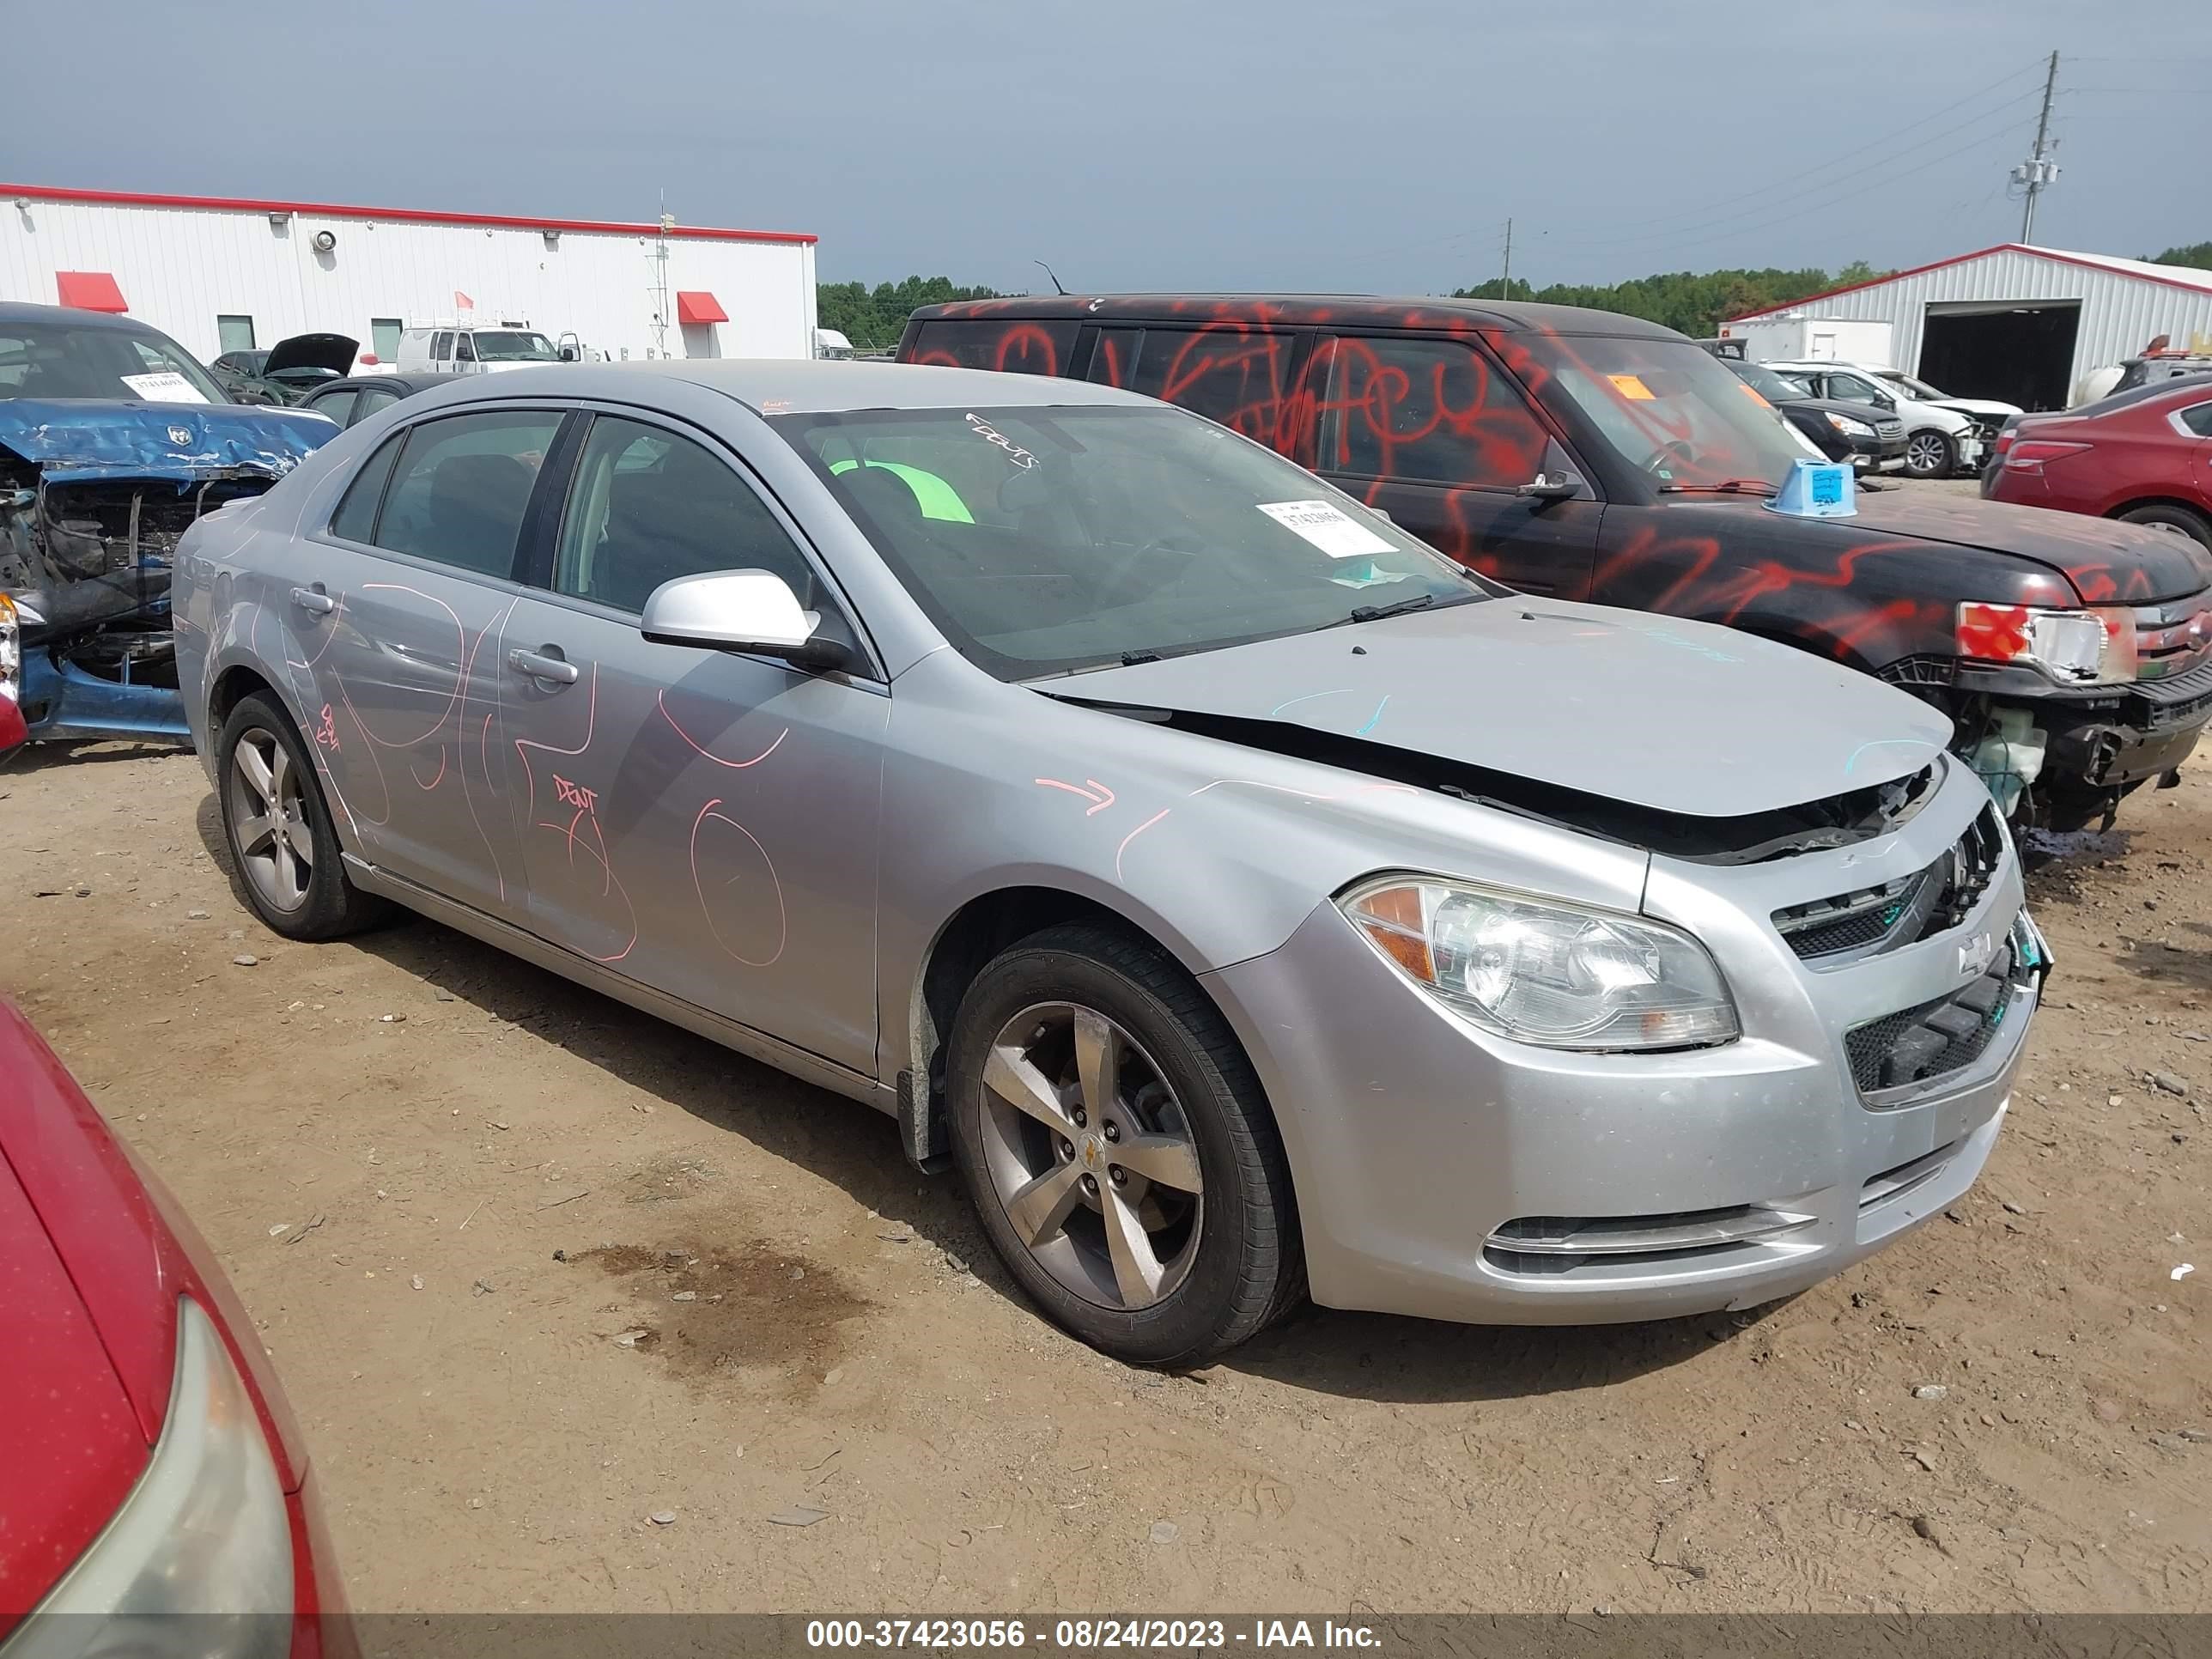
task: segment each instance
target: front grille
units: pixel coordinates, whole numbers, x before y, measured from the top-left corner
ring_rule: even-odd
[[[2199,595],[2166,604],[2136,608],[2133,614],[2136,630],[2138,682],[2143,684],[2171,685],[2212,669],[2212,596]],[[2212,690],[2212,680],[2207,680],[2204,688]]]
[[[1904,429],[1902,421],[1892,419],[1881,421],[1876,423],[1876,431],[1879,435],[1885,438],[1901,436]]]
[[[1858,1026],[1846,1034],[1844,1045],[1855,1082],[1863,1096],[1907,1087],[1945,1077],[1968,1066],[1985,1052],[2001,1029],[2013,999],[2014,950],[2008,943],[1987,972],[1954,994]]]
[[[1990,885],[2002,859],[2004,839],[1993,807],[1986,807],[1954,847],[1924,869],[1892,882],[1773,911],[1771,921],[1798,958],[1810,961],[1878,948],[1898,949],[1960,924]]]
[[[1902,657],[1885,665],[1880,672],[1881,679],[1900,687],[1949,688],[1955,684],[1958,676],[1957,659],[1925,653]]]
[[[2136,696],[2149,704],[2149,721],[2154,726],[2171,725],[2190,720],[2212,704],[2212,657],[2184,669],[2159,678],[2139,679],[2130,688]]]

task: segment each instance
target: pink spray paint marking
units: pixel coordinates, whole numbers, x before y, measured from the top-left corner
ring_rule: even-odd
[[[1131,843],[1140,836],[1170,814],[1172,808],[1161,811],[1128,833],[1117,846],[1115,860],[1115,870],[1117,881],[1123,878],[1123,857]]]
[[[722,805],[720,797],[707,802],[696,818],[690,839],[690,854],[695,888],[705,920],[718,945],[734,960],[749,966],[763,968],[773,965],[783,953],[788,940],[788,917],[783,892],[771,858],[757,838],[738,820],[715,810]],[[778,938],[775,950],[763,958],[748,957],[730,946],[721,935],[705,895],[700,871],[699,844],[700,832],[710,817],[736,830],[757,850],[768,872],[778,912]]]
[[[586,812],[594,810],[598,793],[596,790],[574,784],[554,773],[551,776],[556,799],[564,804],[574,805]]]
[[[762,753],[748,760],[738,761],[728,760],[714,754],[691,737],[676,720],[665,706],[665,691],[656,693],[656,702],[662,716],[683,741],[702,757],[718,765],[734,769],[744,769],[757,764],[775,752],[789,733],[788,726],[780,733]]]
[[[1066,791],[1095,803],[1086,810],[1086,817],[1093,816],[1114,804],[1116,798],[1114,791],[1095,779],[1085,779],[1087,787],[1054,779],[1037,778],[1033,781],[1037,786]]]

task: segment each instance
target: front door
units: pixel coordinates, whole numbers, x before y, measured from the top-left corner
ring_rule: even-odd
[[[532,932],[624,975],[859,1071],[873,1071],[876,1048],[875,902],[883,741],[890,709],[886,689],[848,676],[810,676],[776,660],[645,641],[637,623],[647,597],[665,581],[710,570],[761,568],[782,574],[830,634],[851,631],[789,526],[725,455],[675,428],[600,413],[582,441],[547,580],[509,618],[499,665]]]
[[[1522,591],[1581,599],[1589,594],[1602,507],[1586,482],[1577,499],[1547,501],[1520,496],[1519,486],[1571,465],[1565,452],[1507,373],[1477,343],[1448,337],[1345,337],[1321,343],[1310,381],[1320,388],[1316,471],[1449,556]]]
[[[367,858],[380,866],[495,916],[520,917],[521,863],[507,803],[507,763],[500,746],[501,634],[522,592],[512,576],[525,514],[562,416],[551,410],[494,410],[427,420],[393,435],[353,483],[325,533],[304,543],[293,583],[271,597],[285,619],[285,661],[321,768]]]

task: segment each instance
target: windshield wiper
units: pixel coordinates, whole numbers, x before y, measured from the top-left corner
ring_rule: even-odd
[[[1668,483],[1658,486],[1660,493],[1704,493],[1751,494],[1771,497],[1777,493],[1777,486],[1765,479],[1735,478],[1711,483]]]
[[[1437,603],[1437,596],[1431,592],[1383,605],[1363,605],[1355,606],[1347,616],[1321,625],[1322,629],[1364,623],[1429,608]]]

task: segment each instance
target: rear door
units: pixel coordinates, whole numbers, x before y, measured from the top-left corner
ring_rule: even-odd
[[[1297,459],[1300,429],[1293,393],[1311,337],[1296,330],[1236,323],[1218,323],[1198,328],[1109,325],[1097,329],[1089,357],[1087,379],[1171,402]]]
[[[645,641],[637,627],[647,597],[665,581],[715,569],[765,568],[784,577],[830,634],[858,644],[838,598],[779,508],[715,441],[674,423],[601,410],[581,436],[574,471],[549,562],[507,623],[500,659],[517,827],[527,872],[531,931],[626,976],[857,1070],[873,1071],[876,1047],[875,881],[887,689],[863,673],[811,676],[775,659]]]
[[[508,763],[501,741],[501,635],[523,591],[513,578],[523,528],[564,417],[556,408],[482,410],[424,421],[393,434],[356,476],[325,533],[303,543],[284,604],[288,667],[309,720],[317,757],[368,856],[380,866],[490,915],[515,921],[520,910],[520,858],[507,803]]]
[[[1504,368],[1474,342],[1436,337],[1343,336],[1318,343],[1310,379],[1318,387],[1316,471],[1449,556],[1522,591],[1581,599],[1589,590],[1602,507],[1588,480]],[[1524,498],[1516,492],[1542,472],[1571,468],[1585,481],[1577,499],[1551,501]]]

